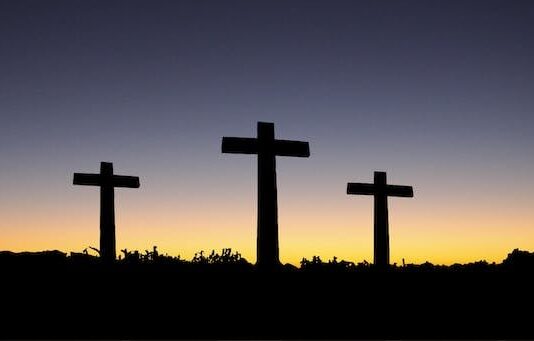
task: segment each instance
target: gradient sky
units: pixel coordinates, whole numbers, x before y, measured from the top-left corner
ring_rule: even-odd
[[[0,9],[0,250],[44,250],[80,251],[90,245],[98,247],[99,189],[72,185],[72,172],[98,172],[100,161],[113,161],[117,174],[141,176],[141,188],[116,190],[117,247],[144,250],[158,244],[160,251],[190,259],[196,251],[229,247],[239,250],[249,261],[255,261],[256,208],[256,157],[220,153],[221,136],[256,136],[256,121],[274,122],[277,138],[310,141],[311,158],[277,158],[281,261],[294,263],[314,255],[372,262],[373,198],[346,195],[346,182],[372,182],[374,170],[388,171],[388,183],[414,186],[416,198],[390,198],[391,261],[451,263],[483,259],[500,262],[512,248],[534,249],[534,1],[135,1],[35,1],[3,0]]]

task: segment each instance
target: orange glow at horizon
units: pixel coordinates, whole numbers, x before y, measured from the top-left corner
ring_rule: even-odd
[[[393,198],[389,199],[391,263],[401,264],[403,257],[407,263],[421,263],[427,261],[437,264],[461,263],[482,260],[501,262],[513,248],[534,250],[534,214],[526,204],[499,207],[500,201],[491,198],[474,205],[469,196],[458,198],[449,205],[442,204],[444,199],[436,199],[416,188],[415,199]],[[225,194],[226,200],[219,201],[218,196],[209,199],[199,195],[180,198],[166,197],[162,204],[153,204],[160,193],[143,187],[139,190],[116,190],[117,250],[125,249],[144,251],[157,244],[159,252],[188,259],[201,250],[207,252],[229,247],[240,252],[248,261],[255,262],[256,232],[256,209],[255,192],[249,187],[245,194],[241,191]],[[309,259],[316,254],[325,261],[334,257],[356,262],[366,260],[372,263],[373,197],[345,196],[340,185],[339,192],[325,191],[322,196],[290,195],[294,188],[279,189],[279,229],[281,262],[297,265],[303,257]],[[98,189],[89,190],[72,188],[68,193],[66,202],[32,198],[20,205],[4,203],[1,231],[0,250],[29,251],[52,249],[80,252],[88,246],[98,247],[99,233]],[[224,188],[215,190],[222,193]]]

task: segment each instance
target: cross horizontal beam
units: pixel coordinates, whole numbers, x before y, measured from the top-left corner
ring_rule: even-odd
[[[99,174],[74,173],[73,182],[74,185],[98,186],[109,185],[114,187],[133,188],[139,188],[140,184],[139,177],[131,176],[114,175],[111,177],[107,176],[103,176]]]
[[[309,143],[307,142],[286,140],[274,140],[274,154],[278,156],[304,157],[309,157],[310,155]]]
[[[409,186],[393,185],[387,185],[385,191],[388,196],[401,197],[413,197],[414,195],[413,191],[413,187]]]
[[[310,155],[309,143],[307,142],[287,140],[275,140],[271,142],[269,141],[264,142],[255,138],[227,137],[223,137],[222,142],[222,153],[249,154],[258,154],[261,149],[265,148],[277,156],[304,157],[309,157]]]
[[[378,186],[374,184],[362,183],[347,183],[347,194],[368,195],[374,195],[378,193],[382,193],[388,196],[401,197],[413,197],[413,187],[409,186],[391,185],[382,186]]]
[[[222,153],[226,153],[249,154],[258,154],[258,142],[256,138],[229,137],[223,137],[222,142]]]

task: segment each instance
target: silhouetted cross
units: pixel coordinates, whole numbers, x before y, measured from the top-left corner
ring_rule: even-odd
[[[278,232],[277,209],[277,192],[276,175],[275,156],[310,157],[309,146],[307,142],[283,140],[275,140],[273,123],[258,122],[257,127],[257,138],[222,137],[222,153],[258,154],[258,206],[257,229],[257,266],[263,268],[273,268],[280,264],[279,259]]]
[[[387,196],[404,197],[413,197],[413,188],[409,186],[388,185],[386,179],[386,172],[378,172],[374,171],[374,184],[360,183],[348,183],[347,188],[347,194],[368,195],[374,195],[374,264],[383,267],[389,265],[389,243],[388,220],[388,207]]]
[[[100,256],[104,262],[113,262],[116,257],[115,222],[114,201],[114,187],[140,188],[139,177],[114,175],[113,172],[113,163],[101,162],[101,167],[100,174],[94,174],[74,173],[73,185],[100,186],[101,201],[100,202]]]

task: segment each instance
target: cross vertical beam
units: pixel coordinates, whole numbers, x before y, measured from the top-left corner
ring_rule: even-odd
[[[114,188],[111,181],[103,181],[100,187],[100,256],[104,262],[111,262],[115,260],[116,254],[115,218],[114,192]],[[113,163],[103,162],[101,164],[100,175],[104,178],[112,178],[113,174]]]
[[[381,188],[385,188],[386,184],[386,172],[374,172],[374,184],[377,189],[374,196],[374,264],[381,266],[388,265],[390,260],[389,257],[389,232],[388,209],[388,204],[386,192]]]
[[[277,197],[276,164],[275,155],[272,149],[274,141],[274,124],[259,122],[257,128],[257,135],[260,142],[257,160],[258,170],[258,194],[257,209],[258,213],[257,222],[257,262],[259,266],[279,264],[278,220]]]

